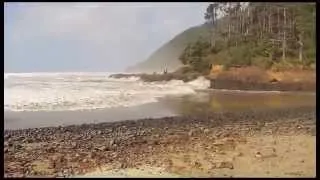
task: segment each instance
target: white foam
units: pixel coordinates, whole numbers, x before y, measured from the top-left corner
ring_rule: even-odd
[[[103,108],[118,107],[126,107],[139,105],[152,102],[157,102],[158,98],[170,95],[182,95],[195,93],[195,90],[208,88],[210,83],[202,77],[188,83],[178,80],[174,80],[167,82],[144,82],[135,77],[123,78],[119,79],[109,78],[110,73],[83,73],[29,73],[5,74],[4,103],[4,109],[7,111],[63,111],[99,109]]]

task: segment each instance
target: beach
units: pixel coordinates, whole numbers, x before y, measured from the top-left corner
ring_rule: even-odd
[[[315,177],[315,159],[316,109],[315,93],[303,92],[220,90],[208,89],[210,83],[202,78],[187,83],[177,80],[165,82],[144,82],[134,78],[122,79],[107,78],[105,74],[64,74],[47,74],[10,74],[5,81],[4,142],[4,165],[5,177],[232,177]]]
[[[168,3],[154,4],[136,3],[65,3],[43,4],[6,3],[4,10],[4,56],[4,130],[3,134],[4,178],[95,178],[130,177],[139,178],[150,177],[171,178],[229,177],[316,177],[316,34],[315,21],[316,11],[314,3],[302,3],[204,2],[198,3]]]
[[[212,113],[192,116],[181,116],[153,119],[144,119],[133,121],[125,121],[105,123],[76,125],[62,127],[40,128],[17,130],[5,130],[4,164],[6,177],[21,177],[44,176],[60,177],[81,176],[96,176],[105,172],[131,168],[142,168],[146,166],[163,169],[165,173],[170,173],[174,176],[192,177],[251,176],[258,177],[262,176],[275,177],[315,177],[315,132],[315,107],[300,107],[274,110]]]

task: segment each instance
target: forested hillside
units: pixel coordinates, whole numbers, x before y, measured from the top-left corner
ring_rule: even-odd
[[[315,3],[255,3],[221,2],[219,3],[213,3],[209,5],[206,12],[198,12],[204,14],[204,19],[206,24],[188,29],[177,36],[154,52],[147,60],[127,69],[131,72],[160,72],[167,68],[169,72],[176,70],[183,64],[189,67],[188,71],[195,71],[206,75],[212,64],[224,65],[225,69],[231,66],[257,66],[266,69],[273,69],[277,70],[295,68],[315,68],[316,52],[316,8]]]
[[[315,13],[316,11],[314,3],[255,3],[243,4],[235,2],[231,3],[214,3],[209,5],[204,16],[210,28],[210,38],[206,39],[200,39],[195,43],[190,43],[184,50],[179,59],[183,64],[188,65],[195,71],[202,72],[208,72],[208,68],[213,64],[218,64],[223,65],[227,68],[231,66],[258,66],[267,69],[271,69],[306,68],[314,68],[316,56],[316,32]],[[219,14],[223,14],[223,18],[217,19]]]

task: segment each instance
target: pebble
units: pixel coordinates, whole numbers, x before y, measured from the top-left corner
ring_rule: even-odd
[[[259,151],[255,153],[255,157],[258,158],[262,158],[262,155]]]
[[[18,163],[12,164],[15,162],[31,162],[35,159],[43,160],[48,159],[56,165],[52,171],[56,170],[57,174],[61,177],[66,176],[73,173],[78,174],[85,170],[89,167],[77,167],[76,164],[72,173],[71,170],[63,171],[68,167],[67,163],[71,162],[79,165],[85,163],[89,166],[97,166],[100,162],[115,163],[120,161],[119,159],[128,157],[122,166],[126,167],[127,162],[137,164],[129,161],[144,161],[149,154],[144,154],[140,156],[141,152],[149,152],[153,153],[154,150],[161,150],[165,155],[170,146],[174,150],[184,151],[183,147],[179,144],[186,145],[191,148],[195,147],[193,143],[189,143],[189,137],[195,136],[195,132],[199,132],[195,126],[202,127],[202,132],[206,134],[214,131],[210,128],[222,123],[226,118],[232,122],[234,116],[230,114],[226,117],[219,117],[215,118],[210,117],[204,118],[198,118],[188,117],[184,118],[178,117],[169,119],[170,124],[163,124],[163,120],[155,121],[146,120],[145,123],[128,122],[127,127],[120,130],[125,132],[118,133],[116,140],[112,133],[112,129],[116,130],[119,124],[104,123],[96,125],[89,125],[73,126],[61,128],[46,128],[4,131],[5,140],[4,145],[5,163],[10,164],[5,169],[5,176],[20,176],[29,174],[31,175],[38,173],[23,167],[30,166],[26,163],[23,165]],[[144,136],[143,138],[147,143],[140,143],[138,148],[135,143],[128,148],[128,144],[131,142],[141,142],[141,137],[136,136],[139,131],[142,134],[151,133],[150,128],[147,127],[149,124],[154,127],[157,133],[153,136]],[[226,161],[217,164],[213,164],[211,168],[225,168],[234,169],[232,161]],[[21,142],[24,141],[28,143],[33,141],[38,142],[47,142],[47,147],[42,145],[28,149]],[[256,152],[255,156],[265,157],[276,153],[275,149],[270,148],[266,154],[263,149]],[[228,136],[223,127],[218,127],[217,130],[219,136]],[[266,112],[261,119],[264,117],[273,119],[277,115],[272,116]],[[168,141],[167,135],[174,132],[176,136]],[[289,126],[293,129],[297,129],[294,124],[287,123],[283,126]],[[201,123],[214,119],[214,121],[210,122],[210,126],[206,126]],[[197,167],[203,165],[197,160],[193,165]],[[167,132],[163,134],[161,127],[168,127]],[[173,160],[166,160],[169,166],[173,165]],[[191,142],[201,140],[201,137],[196,138],[192,138]],[[139,127],[136,127],[137,124],[145,124],[138,132]],[[310,133],[316,133],[315,128],[310,128]],[[258,115],[254,117],[250,117],[248,121],[257,119]],[[232,133],[229,133],[230,137],[236,129],[229,128]],[[146,148],[150,147],[151,151],[145,151],[141,147]],[[68,155],[72,158],[69,160],[63,159]],[[158,148],[153,148],[153,144],[159,144]],[[92,158],[88,159],[88,153],[91,153]],[[132,154],[138,154],[139,156],[133,158]],[[290,111],[290,113],[299,113],[299,111]],[[55,160],[50,160],[53,156],[57,156]],[[241,151],[234,156],[241,156]],[[132,139],[126,140],[131,134]],[[179,130],[174,128],[184,127]],[[185,159],[188,163],[192,160]],[[117,145],[117,149],[111,147]],[[276,125],[265,125],[269,127]],[[49,177],[49,174],[42,174]],[[304,123],[299,126],[304,127]],[[107,131],[111,133],[101,133]],[[179,132],[189,132],[184,134]],[[157,139],[161,137],[161,142]],[[95,147],[99,147],[94,152]],[[304,110],[309,113],[308,109]],[[284,112],[281,116],[285,116]],[[213,147],[211,143],[209,147]],[[8,149],[12,145],[12,149]],[[305,162],[302,159],[301,163]]]

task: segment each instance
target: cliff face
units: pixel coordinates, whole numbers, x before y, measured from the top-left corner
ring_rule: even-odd
[[[192,27],[181,33],[155,51],[148,59],[134,66],[128,68],[126,71],[132,73],[142,72],[145,73],[162,72],[166,67],[168,71],[174,71],[182,65],[178,58],[181,54],[188,44],[195,42],[201,37],[206,38],[210,37],[209,30],[204,24],[200,26]]]

